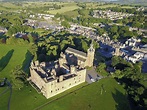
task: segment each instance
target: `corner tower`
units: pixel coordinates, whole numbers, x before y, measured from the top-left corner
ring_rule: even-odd
[[[95,50],[93,46],[93,41],[90,45],[90,47],[87,51],[87,58],[85,64],[86,62],[85,66],[92,67],[93,65],[94,58]]]

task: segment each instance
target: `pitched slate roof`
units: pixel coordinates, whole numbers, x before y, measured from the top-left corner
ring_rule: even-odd
[[[75,53],[81,55],[85,57],[87,56],[86,53],[75,49],[69,47],[65,50],[67,51],[71,51],[69,52]]]

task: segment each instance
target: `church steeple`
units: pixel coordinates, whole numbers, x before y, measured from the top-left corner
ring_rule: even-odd
[[[93,39],[90,45],[90,47],[87,51],[87,55],[86,66],[91,67],[93,66],[93,63],[95,50],[93,46]]]
[[[96,50],[94,49],[93,45],[93,39],[90,45],[90,49],[89,47],[88,51],[92,52]]]

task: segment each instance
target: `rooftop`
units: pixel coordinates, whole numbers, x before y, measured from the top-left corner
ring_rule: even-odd
[[[77,54],[79,54],[85,57],[87,56],[85,52],[79,51],[75,49],[69,47],[65,50],[68,51],[73,52]]]

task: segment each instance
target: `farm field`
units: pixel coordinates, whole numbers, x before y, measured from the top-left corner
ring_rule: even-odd
[[[17,5],[13,3],[4,2],[0,4],[0,10],[3,11],[1,10],[6,11],[13,11],[11,10],[15,11],[22,8],[22,7]]]
[[[63,5],[65,6],[60,8],[62,9],[52,10],[46,11],[51,14],[55,14],[60,13],[58,14],[64,13],[70,11],[72,11],[76,9],[81,8],[75,4],[77,3],[70,3],[65,5]]]

